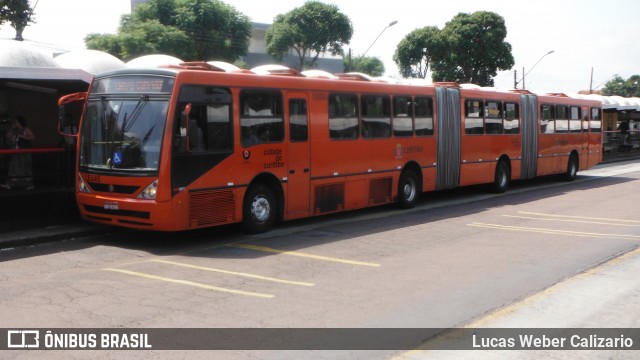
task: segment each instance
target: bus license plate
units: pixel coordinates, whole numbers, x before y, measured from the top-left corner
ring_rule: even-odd
[[[104,205],[104,209],[109,210],[119,210],[119,206],[117,202],[105,202]]]

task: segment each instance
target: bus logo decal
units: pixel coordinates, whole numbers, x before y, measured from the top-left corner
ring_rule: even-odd
[[[244,150],[242,154],[243,154],[243,158],[246,160],[248,160],[250,158],[251,152],[248,150]]]
[[[396,144],[395,149],[395,158],[398,159],[402,159],[403,157],[403,152],[402,145],[400,144]]]

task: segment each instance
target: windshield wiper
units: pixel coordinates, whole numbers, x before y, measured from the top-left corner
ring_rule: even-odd
[[[124,134],[133,127],[137,119],[141,113],[144,106],[148,103],[149,97],[148,95],[143,95],[138,101],[134,107],[133,111],[131,113],[130,118],[130,122],[127,127],[127,116],[126,112],[123,120],[122,131],[122,137],[124,140]]]

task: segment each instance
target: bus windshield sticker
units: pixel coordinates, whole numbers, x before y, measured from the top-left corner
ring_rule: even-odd
[[[121,150],[117,150],[113,152],[113,158],[112,158],[114,166],[115,165],[120,165],[122,164],[123,154]]]

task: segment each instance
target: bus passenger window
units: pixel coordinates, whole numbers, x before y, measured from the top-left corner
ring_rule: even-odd
[[[413,112],[413,101],[411,97],[400,96],[393,99],[393,132],[394,136],[403,137],[412,136],[413,132],[413,126],[412,122]]]
[[[351,94],[331,94],[329,97],[329,125],[330,139],[339,140],[358,139],[358,99],[357,95]]]
[[[414,102],[415,106],[415,117],[414,122],[415,132],[416,136],[432,136],[434,132],[433,105],[432,98],[428,97],[416,97]]]
[[[582,129],[582,124],[580,111],[580,107],[576,106],[573,106],[569,107],[569,132],[576,133],[580,133]]]
[[[241,142],[244,147],[247,147],[262,143],[278,142],[283,140],[284,136],[284,123],[282,107],[282,96],[280,92],[269,90],[243,90],[240,94],[240,102],[241,116],[240,120],[241,130]]]
[[[540,115],[541,119],[540,126],[540,133],[544,134],[545,133],[554,133],[554,126],[555,108],[553,105],[545,104],[541,106]]]
[[[467,100],[465,103],[465,133],[471,135],[476,134],[483,135],[483,105],[483,101],[479,100]]]
[[[298,142],[307,141],[308,137],[308,122],[307,105],[306,100],[302,99],[290,99],[289,104],[289,117],[290,139],[293,142]]]
[[[504,128],[506,134],[519,134],[520,123],[519,120],[519,111],[518,104],[514,103],[505,103],[505,107]]]
[[[581,109],[582,121],[582,130],[583,132],[587,132],[589,129],[589,109],[587,106],[583,106]]]
[[[502,103],[493,101],[487,101],[485,105],[485,134],[502,134],[503,132],[502,107]]]
[[[232,116],[230,104],[212,104],[207,105],[206,132],[208,142],[207,150],[221,151],[222,150],[232,150]]]
[[[176,123],[174,131],[174,150],[181,153],[194,152],[221,151],[231,151],[233,147],[232,130],[232,117],[231,108],[232,98],[230,89],[195,85],[184,85],[180,93]],[[184,111],[187,104],[191,104],[191,109],[189,113],[189,124],[186,120],[187,115]]]
[[[601,113],[601,109],[599,108],[591,108],[591,112],[590,129],[591,132],[601,132],[602,130]]]
[[[362,118],[362,136],[365,138],[382,138],[389,137],[391,133],[390,108],[390,101],[388,96],[362,96],[361,100]]]
[[[568,114],[567,106],[561,105],[556,105],[556,112],[555,133],[566,133],[569,131],[569,127]]]

